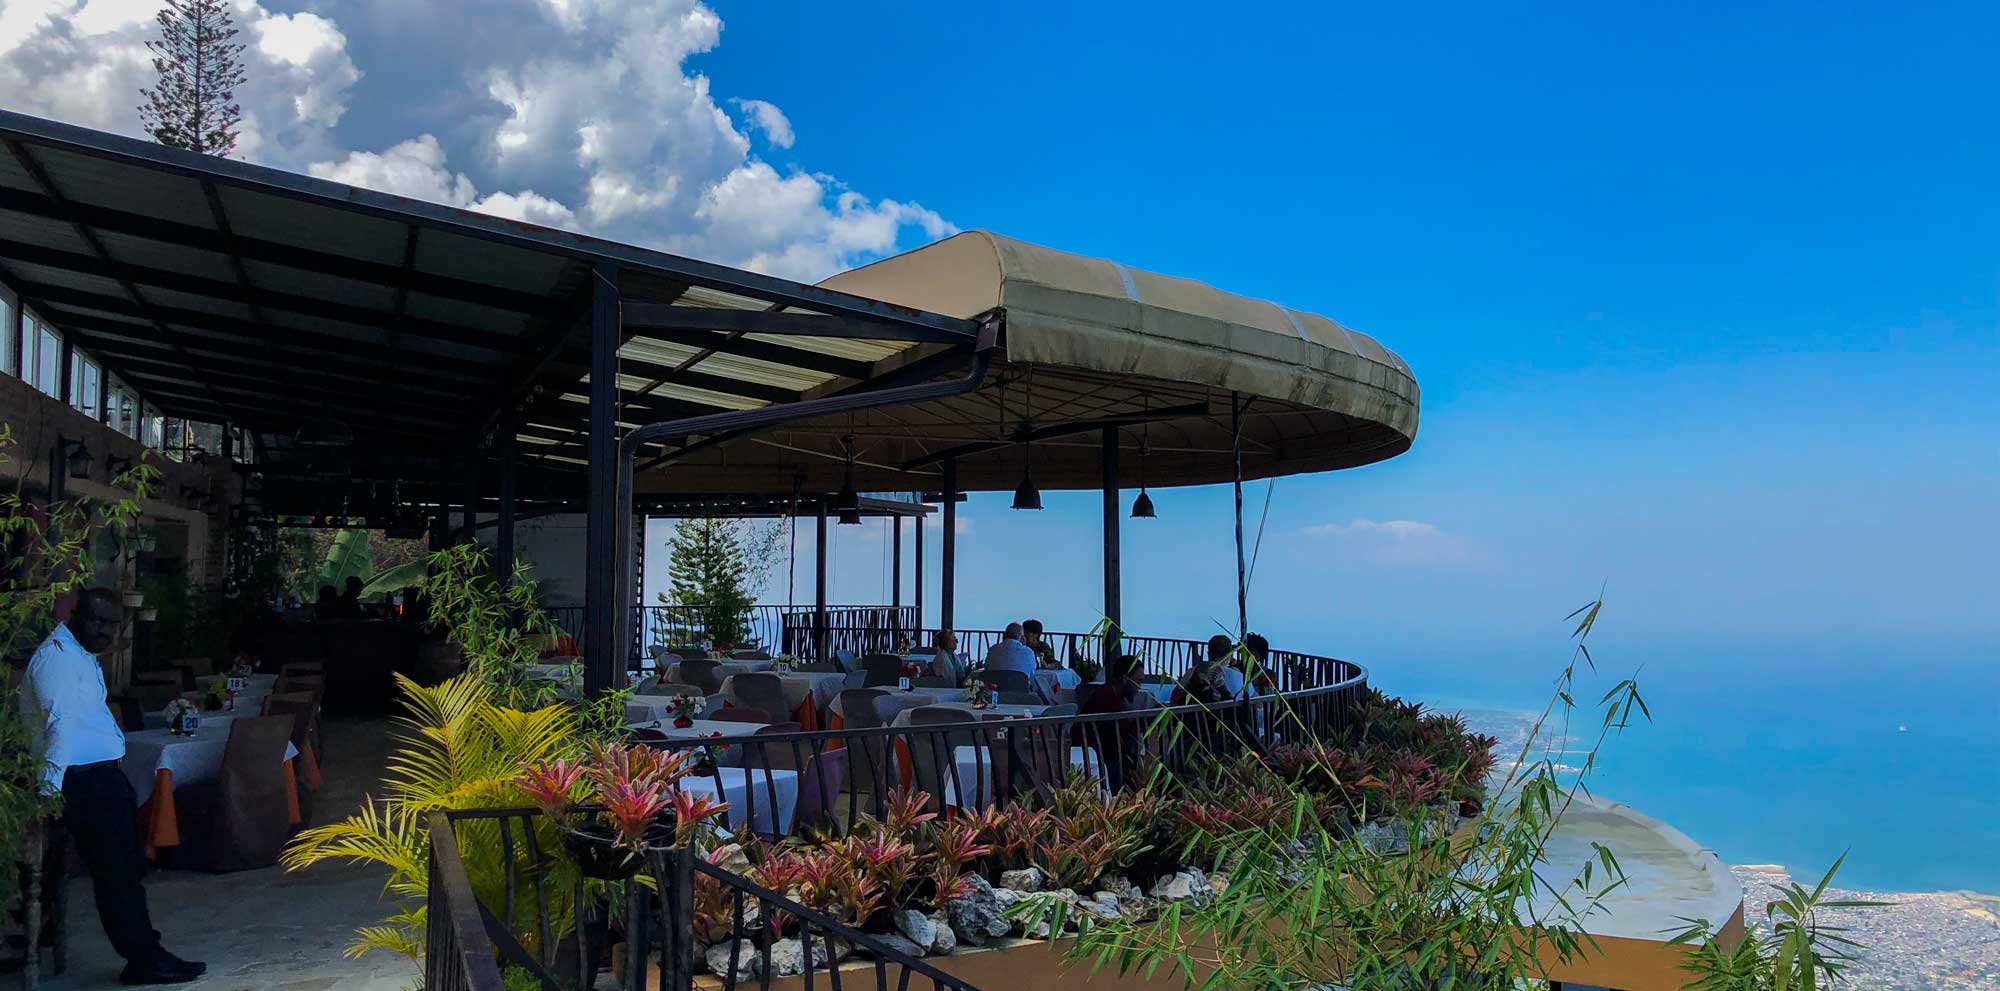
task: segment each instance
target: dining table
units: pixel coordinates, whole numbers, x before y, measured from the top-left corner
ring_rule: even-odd
[[[240,710],[233,713],[204,714],[193,735],[173,735],[163,728],[132,731],[125,733],[125,752],[120,764],[140,804],[141,830],[149,858],[159,848],[179,845],[178,817],[173,802],[173,789],[216,779],[222,769],[231,722],[257,712]],[[296,825],[302,821],[292,763],[299,755],[296,745],[286,743],[284,781],[289,821]]]
[[[966,701],[940,701],[923,704],[936,707],[956,709],[970,713],[977,719],[986,719],[990,717],[1000,717],[1009,719],[1030,718],[1041,715],[1049,706],[1043,705],[1027,705],[993,704],[983,708],[976,708]],[[912,724],[911,715],[917,706],[912,706],[897,713],[889,725],[896,727],[905,727]]]
[[[768,671],[779,679],[787,713],[807,731],[819,728],[819,711],[830,705],[846,685],[849,676],[841,672],[790,672]],[[737,694],[732,684],[736,675],[732,674],[721,682],[722,694],[739,706],[747,703]]]
[[[628,725],[637,726],[655,722],[671,722],[675,717],[671,709],[672,703],[681,696],[633,693],[626,696],[625,709],[625,720]],[[708,716],[723,707],[726,697],[720,693],[702,697],[702,705],[697,718]]]
[[[738,766],[717,766],[712,771],[683,777],[678,784],[679,789],[691,795],[701,795],[729,803],[722,820],[728,829],[739,829],[747,823],[754,832],[767,835],[782,834],[789,831],[798,799],[798,773],[794,770],[761,768],[750,769]]]
[[[261,711],[264,699],[274,693],[279,676],[274,674],[252,674],[246,677],[246,687],[235,695],[235,708],[228,711],[257,713]],[[226,682],[228,675],[224,674],[198,675],[195,680],[196,690],[183,695],[190,701],[204,702],[212,685]]]
[[[690,720],[689,726],[677,726],[672,718],[638,725],[634,727],[655,731],[670,739],[694,739],[710,737],[730,737],[751,735],[772,724],[758,722],[698,718]]]
[[[776,665],[775,661],[768,659],[715,659],[718,665],[717,672],[723,678],[743,673],[755,673],[772,671]],[[668,666],[664,681],[681,682],[679,661]]]

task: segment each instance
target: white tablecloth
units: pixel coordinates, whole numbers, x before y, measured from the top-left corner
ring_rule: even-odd
[[[718,675],[725,679],[735,674],[771,671],[776,666],[773,660],[750,660],[718,659]],[[668,666],[666,680],[670,682],[682,682],[679,662]]]
[[[206,715],[192,737],[174,737],[164,729],[135,731],[126,733],[126,751],[121,764],[141,804],[150,797],[158,769],[170,770],[176,788],[214,779],[221,769],[229,733],[229,725],[234,719],[258,714],[241,713]],[[298,756],[296,747],[287,742],[286,760]]]
[[[676,727],[670,718],[653,723],[644,724],[640,727],[657,731],[671,739],[687,739],[717,736],[730,737],[750,735],[770,725],[766,723],[707,719],[693,719],[689,727]]]
[[[247,711],[253,714],[260,713],[264,699],[274,693],[278,675],[249,675],[247,687],[237,695],[235,712]],[[183,696],[191,701],[204,702],[210,684],[226,679],[226,675],[206,675],[196,677],[197,690]]]
[[[1162,705],[1169,705],[1176,683],[1171,682],[1161,683],[1148,682],[1140,684],[1141,690],[1153,696]]]
[[[772,672],[780,679],[787,713],[796,710],[809,695],[813,698],[815,706],[821,708],[828,706],[845,686],[846,675],[841,673],[815,672],[802,672],[782,673]],[[731,682],[735,675],[731,675],[721,685],[723,694],[741,705],[746,703],[734,692]],[[774,718],[781,714],[773,713]]]
[[[625,709],[626,721],[630,726],[658,721],[671,722],[674,717],[668,706],[677,696],[635,694],[628,696]],[[699,716],[708,716],[721,707],[725,697],[718,694],[704,697]]]
[[[995,786],[995,750],[986,747],[961,746],[954,748],[954,761],[957,766],[956,784],[949,778],[941,782],[946,804],[962,806],[976,806],[990,804]],[[1095,754],[1087,755],[1085,747],[1073,746],[1068,749],[1070,766],[1080,769],[1087,767],[1095,768],[1099,762]],[[970,802],[959,802],[957,794],[961,787],[970,798]]]
[[[740,767],[724,766],[711,774],[683,777],[678,786],[685,792],[718,798],[730,804],[723,818],[729,828],[737,828],[750,821],[753,831],[769,834],[788,832],[797,802],[798,776],[796,771],[757,769],[753,772]],[[748,791],[755,787],[755,819],[749,820]],[[774,819],[772,803],[774,788],[777,802]]]
[[[968,694],[965,689],[925,688],[908,691],[885,689],[886,695],[882,696],[882,703],[889,707],[893,715],[910,708],[952,701],[962,701]],[[840,715],[845,723],[847,717],[841,712],[837,697],[828,707],[829,714]]]
[[[579,659],[567,659],[559,662],[535,663],[527,666],[527,675],[530,679],[558,681],[568,683],[581,683],[582,669]]]
[[[934,704],[942,707],[958,709],[971,713],[975,718],[983,719],[989,716],[1001,716],[1009,718],[1026,718],[1040,715],[1048,706],[1038,705],[1008,705],[996,704],[983,709],[975,709],[967,702],[940,702],[924,704]],[[910,725],[913,706],[898,713],[890,725],[900,727]]]
[[[1041,669],[1034,672],[1033,677],[1045,697],[1052,699],[1057,698],[1058,689],[1075,690],[1082,682],[1081,677],[1076,671],[1066,668],[1057,669]]]

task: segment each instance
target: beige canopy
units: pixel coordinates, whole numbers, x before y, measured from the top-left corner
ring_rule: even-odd
[[[665,472],[639,481],[640,492],[740,492],[787,488],[802,475],[805,491],[828,491],[841,483],[845,437],[853,438],[856,485],[867,491],[937,490],[942,456],[955,455],[964,490],[1011,490],[1027,470],[1042,488],[1095,488],[1102,482],[1101,447],[1108,426],[1124,452],[1123,484],[1161,486],[1227,481],[1231,476],[1231,393],[1244,397],[1244,475],[1248,478],[1336,469],[1380,461],[1409,449],[1417,430],[1419,393],[1408,366],[1376,340],[1320,316],[1103,260],[1048,249],[983,231],[972,231],[832,277],[822,286],[948,316],[1003,315],[1004,357],[986,387],[969,396],[797,425],[678,458]],[[900,360],[918,360],[921,347],[906,350]]]

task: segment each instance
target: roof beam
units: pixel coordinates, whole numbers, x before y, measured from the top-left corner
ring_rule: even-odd
[[[778,386],[772,386],[705,372],[687,371],[675,375],[676,368],[620,356],[618,363],[621,373],[652,379],[647,388],[656,388],[662,385],[673,384],[773,403],[795,402],[803,398],[801,393]],[[587,365],[581,368],[569,360],[572,356],[566,353],[556,367],[578,370],[578,376],[572,381],[580,381]],[[652,395],[640,391],[638,395]]]
[[[312,362],[313,377],[367,387],[392,386],[397,389],[433,395],[445,401],[461,401],[486,389],[483,383],[418,375],[396,369],[377,369],[320,353],[299,356],[299,360]],[[72,334],[94,354],[143,358],[154,352],[172,351],[171,347],[150,338],[130,336],[130,331],[147,331],[145,326],[87,316],[61,309],[47,311],[53,321]],[[271,376],[276,370],[272,364],[283,364],[283,356],[216,354],[210,352],[228,350],[226,345],[211,346],[194,340],[187,350],[204,367],[250,375]]]
[[[847,378],[864,379],[873,374],[873,363],[804,349],[704,330],[687,330],[672,328],[647,328],[640,336],[722,354],[800,368]]]
[[[239,237],[234,243],[257,261],[459,301],[527,313],[545,312],[549,300],[539,295],[388,265],[257,238]],[[94,228],[179,246],[225,254],[231,253],[230,240],[215,230],[97,206],[71,204],[75,218]],[[58,220],[69,220],[55,200],[22,190],[0,187],[0,209]]]
[[[350,356],[372,356],[379,345],[323,332],[258,324],[253,321],[164,305],[142,307],[124,298],[61,286],[20,281],[12,286],[20,294],[49,304],[97,311],[108,314],[150,318],[155,315],[168,322],[198,329],[204,335],[231,337],[258,343],[275,334],[285,341],[331,350]],[[497,370],[492,362],[426,353],[420,358],[426,366],[453,369],[488,377]]]
[[[932,452],[904,462],[900,468],[907,470],[938,463],[948,459],[965,457],[1026,443],[1119,427],[1143,424],[1191,416],[1206,416],[1208,411],[1207,403],[1201,403],[1175,407],[1166,407],[1148,412],[1053,424],[1026,430],[1015,430],[1008,439],[972,442]]]
[[[627,301],[622,303],[623,323],[640,334],[650,334],[653,328],[699,330],[873,340],[963,344],[971,341],[973,335],[929,326],[850,316],[838,316],[807,312],[728,309]]]
[[[118,282],[137,313],[147,319],[181,355],[190,373],[199,381],[199,369],[180,347],[175,332],[171,330],[130,278],[123,274],[92,228],[76,218],[77,207],[65,198],[39,163],[19,140],[9,140],[6,144],[25,172],[53,205],[58,219],[65,220],[105,267],[103,274]],[[211,400],[226,411],[229,407],[208,387]],[[22,287],[16,286],[16,293],[22,292]]]
[[[315,405],[321,408],[347,409],[349,404],[359,404],[360,409],[381,409],[408,410],[414,415],[437,417],[443,407],[439,404],[412,402],[404,399],[359,393],[351,389],[332,388],[304,382],[274,382],[266,377],[227,372],[212,365],[205,365],[205,374],[223,391],[253,393],[275,399],[302,396],[323,397]],[[165,379],[178,364],[124,354],[121,363],[142,373]],[[176,376],[174,380],[187,381]]]
[[[469,326],[408,317],[398,317],[366,307],[269,290],[257,291],[244,284],[206,278],[186,273],[115,262],[108,255],[98,258],[0,237],[0,255],[23,262],[130,281],[161,289],[241,303],[255,310],[260,306],[334,321],[390,335],[391,340],[404,333],[502,353],[518,353],[523,347],[518,340]]]

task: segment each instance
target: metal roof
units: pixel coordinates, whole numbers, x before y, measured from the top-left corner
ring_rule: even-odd
[[[499,423],[514,421],[524,466],[539,466],[552,499],[583,462],[588,424],[588,320],[595,270],[614,266],[621,305],[617,419],[623,425],[793,401],[849,389],[935,355],[971,347],[977,323],[645,249],[0,111],[0,280],[84,351],[170,416],[238,425],[258,433],[278,470],[300,425],[335,420],[356,435],[348,470],[357,485],[462,479]]]

